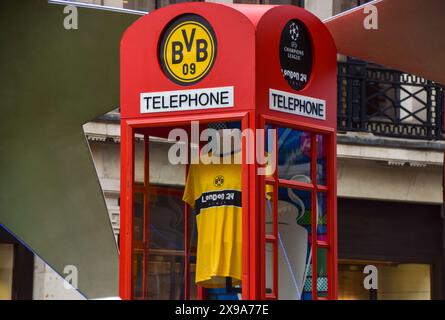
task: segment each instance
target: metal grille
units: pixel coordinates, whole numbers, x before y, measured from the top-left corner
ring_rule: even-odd
[[[444,94],[443,87],[433,82],[417,76],[403,73],[397,70],[382,67],[358,60],[349,59],[348,62],[338,62],[338,131],[358,131],[371,132],[376,135],[416,139],[435,140],[442,139]]]

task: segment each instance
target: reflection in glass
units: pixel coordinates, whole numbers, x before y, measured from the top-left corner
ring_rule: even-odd
[[[149,264],[147,272],[148,289],[147,296],[150,299],[183,299],[184,269],[184,206],[181,200],[181,191],[172,189],[160,188],[155,192],[150,192],[149,206],[148,231],[149,239],[148,243],[149,249]]]
[[[143,183],[144,181],[144,141],[140,138],[135,138],[134,149],[135,154],[134,165],[134,179],[136,183]]]
[[[144,224],[144,213],[143,206],[144,202],[143,198],[143,194],[138,193],[134,195],[134,206],[133,233],[133,237],[134,241],[142,242],[143,240]]]
[[[328,251],[326,248],[322,248],[318,247],[317,250],[317,297],[322,297],[327,298],[328,292],[328,261],[327,263],[328,255]]]
[[[267,185],[266,183],[266,191],[268,188],[272,192],[265,196],[265,235],[273,235],[273,228],[274,224],[273,217],[273,205],[274,199],[272,195],[273,186],[271,185]]]
[[[311,248],[311,192],[282,187],[279,189],[278,200],[278,259],[279,289],[279,298],[292,300],[311,299],[311,289],[307,293],[305,289],[308,279],[311,266],[311,259],[312,255]]]
[[[260,0],[235,0],[232,2],[236,3],[251,4],[260,4]]]
[[[94,5],[98,8],[102,7],[120,9],[134,10],[144,12],[150,12],[156,9],[169,5],[184,2],[188,2],[199,1],[201,0],[66,0],[64,1],[75,2],[82,4]]]
[[[284,5],[293,5],[297,6],[304,7],[304,1],[302,0],[264,0],[260,3],[265,4]]]
[[[267,242],[265,246],[266,246],[265,251],[266,249],[266,261],[265,265],[266,281],[266,294],[272,294],[272,293],[276,294],[277,293],[273,291],[274,285],[273,279],[274,267],[273,261],[274,249],[273,243],[269,242]]]
[[[134,299],[143,298],[143,252],[141,251],[137,251],[133,256],[133,295]]]
[[[327,137],[322,135],[316,135],[317,149],[317,184],[320,185],[326,185],[327,183],[326,176],[327,178],[327,158],[326,151],[327,141]]]
[[[280,179],[294,180],[300,182],[311,183],[311,133],[301,131],[288,128],[277,128],[278,140],[278,175]]]
[[[328,219],[327,210],[327,194],[325,193],[318,193],[317,196],[317,223],[316,227],[317,233],[317,240],[322,241],[327,241],[327,217]]]
[[[144,218],[144,197],[142,193],[135,194],[134,199],[133,234],[135,252],[133,257],[134,297],[142,299],[183,299],[184,293],[184,206],[181,200],[182,191],[176,188],[150,187],[149,197],[148,218],[146,222]],[[148,238],[144,237],[145,232]]]
[[[154,250],[149,250],[155,254],[150,254],[149,259],[150,263],[149,263],[147,279],[148,279],[147,294],[148,299],[153,300],[176,300],[183,299],[183,256],[182,252],[170,252]]]

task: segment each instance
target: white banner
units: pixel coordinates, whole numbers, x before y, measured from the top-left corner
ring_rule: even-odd
[[[140,113],[146,113],[169,112],[180,111],[221,108],[232,107],[234,106],[234,87],[220,87],[218,88],[210,88],[190,90],[167,91],[161,92],[141,93],[140,98]]]
[[[313,118],[322,120],[326,120],[326,101],[318,99],[300,95],[277,90],[273,89],[269,89],[269,109],[272,110],[289,113],[301,116]]]

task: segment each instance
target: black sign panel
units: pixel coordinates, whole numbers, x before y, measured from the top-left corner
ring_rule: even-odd
[[[296,90],[300,90],[304,88],[308,82],[310,78],[312,67],[312,47],[309,33],[305,25],[300,21],[296,19],[292,19],[287,23],[282,31],[280,41],[280,47],[279,49],[281,69],[283,76],[291,87]]]

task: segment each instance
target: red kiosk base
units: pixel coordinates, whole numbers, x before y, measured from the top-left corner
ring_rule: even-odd
[[[239,187],[231,198],[217,199],[215,206],[234,211],[241,222],[232,231],[233,247],[240,246],[239,260],[224,264],[230,270],[232,297],[246,299],[337,299],[336,149],[336,49],[329,33],[322,22],[309,12],[295,6],[229,5],[206,3],[187,3],[169,6],[152,12],[138,20],[126,31],[121,44],[121,190],[120,295],[122,299],[211,299],[219,294],[199,281],[214,249],[201,250],[207,229],[195,223],[205,216],[206,203],[197,198],[188,203],[182,201],[193,156],[204,152],[206,129],[224,125],[242,130],[242,161],[239,165]],[[212,181],[212,191],[237,179],[217,174]],[[188,150],[182,162],[177,159],[178,151]],[[227,229],[222,237],[228,246]],[[194,186],[205,182],[194,180]],[[220,241],[215,230],[215,243]]]

